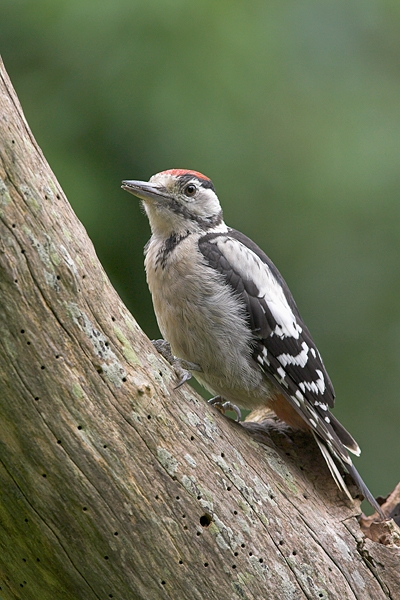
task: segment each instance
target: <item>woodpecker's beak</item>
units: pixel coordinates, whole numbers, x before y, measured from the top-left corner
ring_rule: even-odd
[[[126,180],[122,182],[121,188],[143,200],[151,200],[159,198],[164,196],[160,188],[151,183],[147,182],[132,180]]]

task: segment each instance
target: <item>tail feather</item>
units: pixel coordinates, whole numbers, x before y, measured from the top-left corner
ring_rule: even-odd
[[[332,456],[330,452],[327,447],[321,439],[313,432],[314,437],[327,464],[334,480],[337,485],[346,495],[353,503],[353,499],[342,477]]]
[[[349,499],[353,502],[353,499],[336,464],[334,456],[332,454],[330,449],[319,436],[313,433],[315,439],[326,462],[333,478],[338,487],[344,492]],[[349,458],[350,462],[343,463],[340,459],[340,462],[349,473],[364,497],[376,511],[382,520],[386,518],[381,508],[364,482]]]
[[[332,413],[329,414],[330,423],[335,432],[339,439],[346,448],[351,452],[357,456],[360,456],[361,450],[357,443],[351,435],[336,418]]]
[[[380,516],[383,521],[386,518],[380,506],[364,482],[356,469],[353,464],[350,464],[345,466],[351,476],[364,497],[376,511]]]

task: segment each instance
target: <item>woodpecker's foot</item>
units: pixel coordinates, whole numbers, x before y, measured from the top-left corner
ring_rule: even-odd
[[[243,419],[239,407],[229,401],[224,401],[221,396],[217,396],[207,401],[212,405],[216,407],[223,415],[227,409],[228,410],[235,412],[237,417],[235,421],[239,422]]]
[[[152,343],[157,350],[171,365],[173,367],[178,378],[178,383],[174,389],[177,389],[187,381],[191,379],[192,375],[191,371],[197,371],[201,372],[201,367],[197,364],[176,357],[172,354],[170,344],[165,340],[162,339],[158,340],[152,340]]]

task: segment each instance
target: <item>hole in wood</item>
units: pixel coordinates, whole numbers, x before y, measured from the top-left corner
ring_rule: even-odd
[[[211,523],[212,522],[212,518],[210,514],[206,513],[200,517],[200,523],[202,527],[208,527]]]

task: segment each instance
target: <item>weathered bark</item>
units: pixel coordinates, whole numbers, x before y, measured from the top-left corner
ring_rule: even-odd
[[[198,397],[188,386],[174,392],[174,375],[127,311],[105,275],[83,226],[79,223],[30,132],[3,66],[0,75],[0,504],[0,597],[5,600],[176,599],[369,599],[400,598],[399,549],[364,539],[357,521],[358,505],[349,507],[336,488],[311,438],[279,428],[271,438],[266,427],[252,423],[243,427],[228,420]]]

